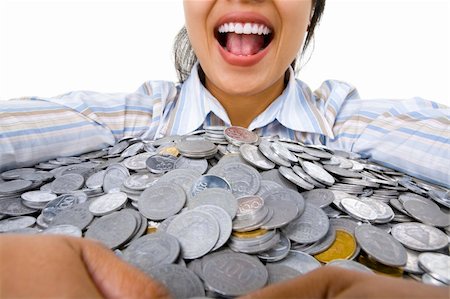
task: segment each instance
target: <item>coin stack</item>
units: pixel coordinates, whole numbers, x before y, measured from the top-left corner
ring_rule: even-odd
[[[369,273],[380,273],[416,280],[435,285],[449,285],[450,190],[365,160],[358,154],[271,136],[258,136],[245,128],[206,126],[201,130],[182,136],[169,136],[156,140],[125,138],[112,147],[75,157],[63,157],[40,163],[33,167],[9,170],[0,174],[0,232],[23,234],[61,234],[94,239],[103,243],[125,261],[165,284],[174,297],[229,297],[243,295],[267,285],[302,275],[324,265],[332,265]]]

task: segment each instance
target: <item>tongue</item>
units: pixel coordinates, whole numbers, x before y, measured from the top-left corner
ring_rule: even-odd
[[[235,55],[253,55],[259,52],[259,51],[263,46],[264,42],[264,38],[262,35],[252,34],[245,34],[227,33],[227,38],[226,47],[228,51]]]

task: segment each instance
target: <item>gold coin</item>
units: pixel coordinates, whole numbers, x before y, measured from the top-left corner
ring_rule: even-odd
[[[157,232],[157,228],[155,227],[149,227],[148,226],[147,231],[146,233],[149,234]]]
[[[168,147],[166,148],[165,148],[158,152],[158,154],[163,155],[171,155],[177,157],[179,154],[179,152],[177,148],[175,147]]]
[[[314,256],[317,260],[323,263],[328,263],[334,260],[339,259],[348,259],[353,256],[357,248],[357,244],[353,235],[343,230],[336,230],[336,239],[328,249],[323,252],[318,254]]]
[[[238,232],[234,231],[232,234],[234,237],[247,239],[248,238],[255,238],[263,235],[267,233],[268,231],[264,229],[259,229],[255,230],[246,232]]]
[[[361,254],[358,259],[358,262],[368,267],[374,271],[375,272],[379,274],[385,275],[393,277],[402,277],[403,275],[403,269],[395,267],[388,266],[374,260],[370,258],[365,255]]]

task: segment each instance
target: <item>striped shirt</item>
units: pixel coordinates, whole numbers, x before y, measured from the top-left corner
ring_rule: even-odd
[[[126,136],[142,136],[148,139],[156,139],[169,135],[182,135],[201,128],[206,125],[231,125],[229,117],[221,104],[202,84],[197,71],[193,71],[188,79],[182,85],[164,81],[150,81],[145,83],[133,93],[120,93],[110,94],[87,91],[77,91],[46,99],[34,97],[10,100],[1,104],[0,111],[0,171],[13,168],[28,166],[60,156],[71,156],[103,148],[114,144],[119,139]],[[253,120],[248,128],[262,135],[276,135],[310,144],[322,144],[333,148],[356,152],[368,159],[427,181],[450,187],[450,109],[440,104],[419,98],[404,100],[362,100],[354,87],[344,82],[332,80],[326,81],[314,92],[303,82],[295,78],[293,71],[289,68],[289,80],[283,93],[262,113]],[[197,70],[198,64],[193,68]]]

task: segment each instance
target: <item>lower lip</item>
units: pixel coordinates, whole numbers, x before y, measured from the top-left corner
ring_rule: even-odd
[[[225,49],[216,41],[221,55],[226,62],[232,65],[238,66],[247,67],[257,64],[259,62],[266,56],[270,49],[271,45],[271,43],[265,48],[261,51],[256,54],[247,56],[242,56],[233,54],[229,52]]]

